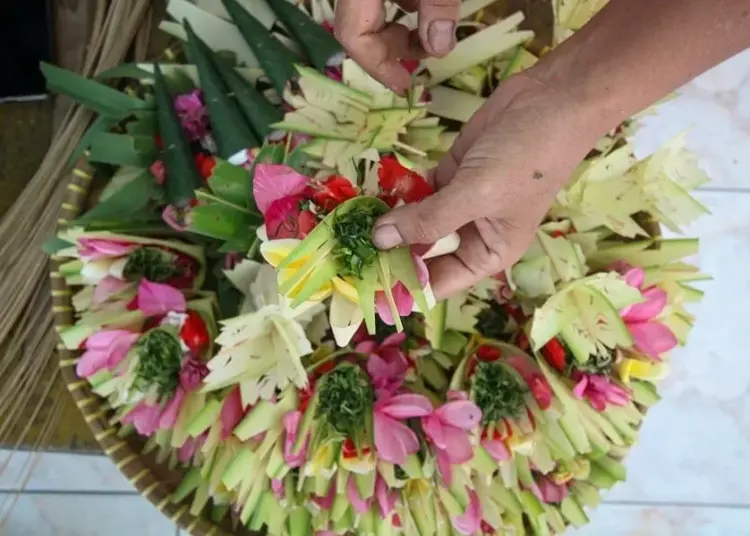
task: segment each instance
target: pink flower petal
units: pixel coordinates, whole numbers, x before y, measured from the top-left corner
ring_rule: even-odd
[[[336,483],[335,478],[331,484],[328,493],[325,497],[312,497],[312,501],[322,509],[325,510],[329,510],[332,508],[334,501],[336,497]]]
[[[177,456],[179,461],[185,463],[189,462],[193,457],[201,446],[205,443],[206,435],[204,434],[196,438],[188,438],[182,446],[177,450]]]
[[[302,449],[296,454],[293,453],[293,448],[296,441],[300,423],[303,416],[302,412],[298,411],[294,411],[286,413],[283,419],[283,424],[285,429],[284,456],[284,460],[290,468],[300,467],[306,459],[306,451],[309,438],[305,438],[305,442]]]
[[[399,282],[392,289],[392,294],[399,316],[407,316],[412,312],[414,304],[414,300],[411,295],[403,284]],[[377,290],[375,300],[375,306],[378,314],[382,321],[388,325],[395,325],[395,321],[390,307],[385,292]]]
[[[438,469],[446,485],[450,486],[452,483],[452,464],[445,450],[439,450],[436,456]]]
[[[415,433],[407,426],[382,414],[376,412],[374,415],[374,438],[376,450],[380,458],[391,463],[398,464],[406,463],[407,455],[419,450],[419,442]]]
[[[140,247],[139,245],[125,242],[102,239],[84,238],[79,238],[78,243],[82,249],[78,251],[80,256],[88,260],[93,260],[108,257],[119,257],[127,255]]]
[[[273,479],[271,482],[271,487],[275,497],[277,501],[281,501],[285,499],[285,492],[284,481],[277,479]]]
[[[268,209],[273,202],[283,198],[300,194],[305,190],[309,182],[309,178],[300,174],[290,167],[285,165],[261,163],[256,166],[253,181],[253,193],[255,201],[261,213],[265,216]]]
[[[92,298],[92,302],[95,306],[108,300],[109,298],[126,290],[132,286],[131,282],[111,276],[107,276],[95,286]]]
[[[148,405],[141,403],[123,417],[122,424],[130,424],[134,426],[139,434],[147,437],[152,435],[158,428],[161,409],[159,405]]]
[[[481,527],[482,515],[482,509],[480,500],[476,491],[467,487],[467,490],[469,494],[470,502],[464,514],[460,516],[455,517],[451,520],[454,528],[461,534],[467,536],[473,536],[478,533]]]
[[[400,347],[407,339],[407,335],[404,331],[400,333],[394,333],[386,337],[380,345],[381,348],[394,347]]]
[[[635,322],[643,322],[651,320],[657,317],[664,309],[667,303],[668,298],[666,292],[661,289],[654,287],[642,292],[642,296],[647,301],[640,303],[634,304],[624,309],[621,313],[622,318],[626,323]]]
[[[186,309],[186,301],[184,295],[178,290],[169,285],[159,283],[155,283],[142,279],[139,285],[137,298],[138,308],[145,316],[155,316],[167,314],[169,312],[184,312]]]
[[[628,324],[628,328],[633,338],[635,348],[639,351],[656,360],[661,360],[661,355],[671,350],[677,346],[678,342],[672,331],[665,325],[659,322]]]
[[[629,285],[636,288],[640,288],[643,284],[645,280],[645,271],[640,268],[634,268],[629,270],[625,273],[624,278],[625,282]]]
[[[465,463],[472,459],[474,454],[472,445],[469,439],[468,433],[463,430],[448,426],[443,427],[445,439],[445,450],[451,463],[456,464],[460,464]]]
[[[377,341],[373,340],[365,340],[358,343],[355,347],[355,352],[367,355],[376,353],[379,348]]]
[[[445,435],[444,427],[439,417],[435,412],[433,414],[421,420],[422,426],[425,433],[438,449],[445,449],[447,445]]]
[[[348,480],[346,494],[347,492],[347,498],[355,512],[359,514],[365,514],[370,508],[369,501],[363,500],[359,493],[354,475],[350,475]]]
[[[403,419],[420,417],[424,417],[432,413],[433,409],[431,402],[425,396],[413,394],[404,394],[391,397],[385,405],[378,410],[388,416],[398,419]]]
[[[499,462],[509,460],[510,458],[510,453],[507,448],[504,442],[500,440],[484,440],[481,444],[494,460]]]
[[[480,422],[482,417],[482,413],[479,407],[471,401],[465,400],[449,402],[438,408],[437,413],[443,423],[462,430],[467,431],[471,430],[477,426]]]
[[[171,429],[176,423],[182,404],[186,395],[186,392],[182,387],[177,387],[171,399],[167,404],[159,419],[158,428],[164,430]]]
[[[82,354],[77,364],[76,373],[80,378],[87,378],[94,375],[99,371],[107,368],[110,353],[108,351],[96,350],[88,350]]]
[[[379,512],[381,519],[386,519],[396,507],[398,496],[397,492],[389,489],[384,479],[378,474],[375,487],[375,496],[377,500]]]
[[[564,485],[558,485],[546,477],[541,477],[537,483],[538,485],[541,500],[546,503],[551,504],[560,504],[568,495],[568,488]]]
[[[573,389],[573,393],[575,397],[579,399],[583,399],[587,387],[589,382],[588,377],[584,375],[576,385]]]
[[[413,253],[412,252],[412,256],[417,274],[418,279],[422,287],[426,287],[429,282],[429,271],[425,262],[421,257]]]
[[[244,411],[242,406],[241,393],[239,387],[235,387],[229,394],[223,403],[220,415],[221,429],[221,439],[224,440],[231,436],[234,430],[244,417]]]

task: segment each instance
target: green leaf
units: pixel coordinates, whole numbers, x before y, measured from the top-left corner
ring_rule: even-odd
[[[208,54],[209,47],[196,35],[186,20],[184,24],[188,36],[187,51],[189,58],[196,66],[199,76],[212,126],[212,132],[217,144],[218,154],[221,158],[228,159],[243,150],[256,147],[260,144],[253,132],[243,119],[240,111],[235,101],[230,98],[228,90],[218,73]]]
[[[84,226],[97,222],[120,222],[131,224],[138,219],[139,214],[147,220],[155,214],[155,207],[162,198],[164,194],[148,170],[143,170],[139,174],[127,182],[96,205],[89,211],[77,219],[74,224]]]
[[[155,82],[154,86],[158,117],[159,131],[165,148],[162,153],[166,174],[167,203],[180,207],[184,207],[195,197],[194,190],[200,187],[203,181],[196,167],[193,153],[181,123],[174,108],[172,99],[165,82],[158,64],[154,64],[154,70]]]
[[[272,36],[265,27],[242,6],[235,0],[222,0],[224,6],[253,53],[268,76],[279,95],[283,95],[288,82],[297,77],[297,72],[293,66],[301,60],[284,45]]]
[[[267,0],[270,6],[310,59],[312,63],[321,72],[344,58],[344,51],[342,47],[332,34],[312,19],[294,4],[285,0]]]
[[[294,149],[286,158],[285,164],[302,174],[307,173],[307,163],[309,159],[308,154],[304,150],[304,144]]]
[[[219,198],[238,206],[247,207],[249,198],[251,185],[250,174],[244,168],[232,165],[225,161],[218,160],[211,176],[208,180],[208,185],[213,193]]]
[[[136,136],[147,136],[153,139],[158,129],[158,120],[156,111],[140,111],[135,114],[137,118],[127,123],[126,128],[127,133]]]
[[[230,207],[224,204],[214,203],[208,203],[194,207],[190,214],[189,230],[198,234],[222,240],[230,240],[243,233],[249,233],[254,221],[250,214]]]
[[[157,157],[158,153],[152,137],[118,134],[105,132],[101,133],[92,140],[89,157],[90,162],[105,163],[120,166],[128,166],[145,167],[151,165]]]
[[[128,63],[126,64],[122,64],[98,74],[95,78],[97,80],[106,80],[122,78],[128,78],[141,80],[144,79],[152,79],[154,74],[141,68],[135,63]]]
[[[228,87],[237,104],[247,119],[253,130],[260,140],[266,139],[273,130],[271,125],[283,120],[284,113],[278,108],[269,103],[261,92],[257,90],[253,84],[238,73],[234,68],[218,55],[214,54],[213,62],[222,78]],[[213,53],[209,48],[208,52]]]
[[[106,116],[117,119],[123,119],[135,110],[151,107],[146,101],[126,94],[93,80],[88,79],[70,71],[42,62],[40,67],[47,82],[47,86],[51,91],[65,95],[84,106]]]
[[[62,250],[69,248],[75,245],[75,244],[56,236],[49,239],[42,245],[42,249],[45,253],[49,255],[53,255],[57,253]]]
[[[116,127],[120,120],[115,118],[104,115],[100,115],[93,121],[73,151],[68,162],[69,167],[74,166],[79,159],[90,147],[95,137]]]

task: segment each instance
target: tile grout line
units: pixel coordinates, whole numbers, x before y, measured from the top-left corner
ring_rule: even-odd
[[[707,503],[684,501],[686,502],[672,501],[643,501],[621,500],[602,500],[602,505],[640,507],[647,506],[673,508],[695,508],[738,509],[750,509],[750,503]]]
[[[87,490],[44,490],[0,489],[0,496],[7,495],[32,495],[67,496],[71,495],[96,496],[121,497],[132,497],[141,496],[140,492],[134,491]]]

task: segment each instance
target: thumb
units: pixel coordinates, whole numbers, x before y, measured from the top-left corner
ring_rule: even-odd
[[[460,8],[461,0],[421,0],[419,6],[419,35],[425,49],[431,56],[443,56],[449,53],[454,47],[456,43],[456,29],[458,20],[460,16]]]
[[[389,249],[403,245],[422,244],[432,244],[482,215],[472,189],[466,184],[461,188],[461,181],[453,181],[444,188],[420,202],[408,204],[394,209],[377,220],[373,232],[373,243],[380,249]]]

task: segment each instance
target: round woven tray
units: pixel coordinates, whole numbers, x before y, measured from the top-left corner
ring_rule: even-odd
[[[105,401],[92,392],[89,382],[76,376],[76,365],[81,352],[67,350],[61,343],[58,347],[59,365],[62,376],[76,404],[103,451],[143,496],[151,502],[167,517],[194,536],[228,536],[253,534],[243,527],[233,525],[230,518],[218,524],[211,520],[205,513],[199,516],[191,514],[187,502],[175,504],[171,499],[172,494],[183,478],[183,471],[170,469],[166,464],[157,462],[155,453],[144,454],[145,441],[133,433],[124,439],[119,432],[119,424],[111,420],[111,409]],[[73,170],[65,199],[61,206],[58,228],[64,228],[78,216],[89,204],[89,198],[94,190],[95,171],[83,157]],[[537,38],[532,47],[539,50],[550,42],[552,17],[550,0],[507,0],[499,3],[497,11],[508,13],[521,9],[526,13],[527,19],[524,26],[535,30]],[[72,304],[73,291],[69,288],[59,271],[60,259],[52,255],[50,262],[50,274],[55,324],[57,331],[74,323],[74,310]],[[653,237],[660,236],[659,227],[646,214],[638,220]]]

